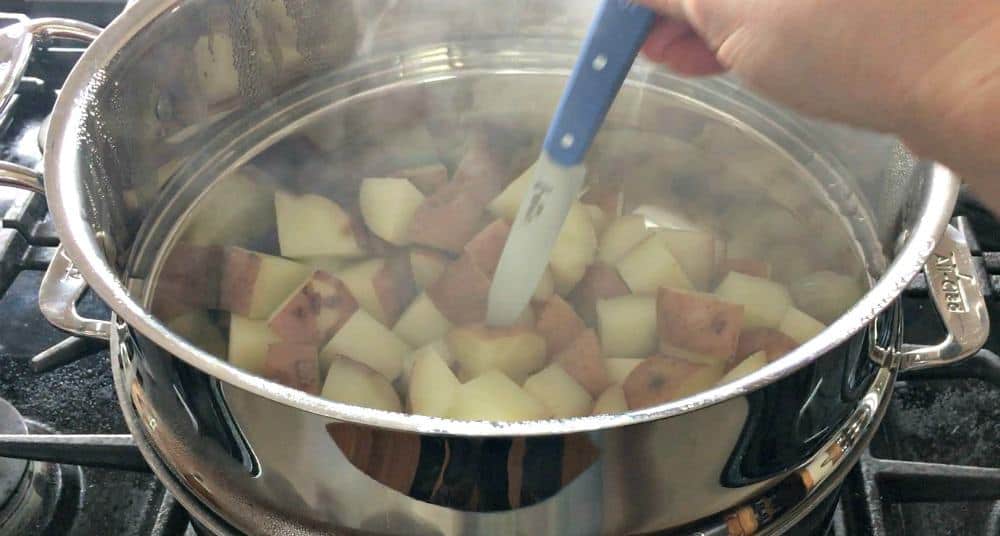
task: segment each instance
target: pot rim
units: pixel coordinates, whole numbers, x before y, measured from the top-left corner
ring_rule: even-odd
[[[680,400],[623,414],[515,422],[462,421],[376,410],[329,401],[250,374],[189,343],[172,332],[132,299],[110,265],[84,215],[85,197],[78,181],[75,125],[82,124],[91,83],[104,77],[105,63],[130,42],[131,38],[164,12],[174,9],[181,1],[140,1],[129,6],[87,49],[66,80],[51,117],[44,158],[48,204],[65,251],[89,285],[113,309],[116,320],[127,324],[173,355],[218,380],[277,402],[325,417],[401,431],[458,436],[530,436],[578,433],[631,425],[673,417],[747,394],[797,371],[868,326],[878,314],[895,301],[924,264],[948,224],[958,196],[959,179],[942,165],[933,165],[920,206],[920,217],[909,231],[909,237],[880,279],[860,300],[819,335],[773,363],[741,379]]]

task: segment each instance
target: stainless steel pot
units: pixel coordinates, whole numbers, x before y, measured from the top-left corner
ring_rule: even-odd
[[[234,368],[175,334],[148,311],[151,284],[184,215],[214,180],[315,117],[364,95],[401,85],[474,77],[524,77],[558,89],[591,12],[591,3],[532,0],[509,4],[481,1],[139,1],[133,4],[95,40],[66,81],[52,116],[45,149],[44,191],[64,245],[42,284],[41,308],[55,325],[82,336],[110,338],[123,407],[137,416],[134,432],[148,439],[147,455],[166,480],[179,482],[197,502],[190,507],[215,513],[228,529],[252,533],[310,534],[335,531],[388,534],[531,533],[571,534],[648,532],[669,529],[737,506],[804,470],[825,478],[862,443],[876,424],[895,371],[953,363],[984,343],[989,322],[967,246],[949,223],[960,181],[941,166],[916,161],[893,139],[806,120],[756,99],[728,80],[683,81],[646,64],[635,67],[616,119],[629,128],[670,128],[676,134],[711,117],[794,162],[838,209],[875,285],[823,333],[782,359],[740,380],[685,399],[623,415],[521,423],[458,422],[345,406],[281,386]],[[34,45],[51,38],[91,39],[97,29],[69,21],[39,20],[0,30],[0,104],[7,104]],[[922,267],[949,336],[937,346],[917,347],[903,344],[897,298]],[[73,305],[89,284],[115,311],[111,323],[79,317]],[[489,91],[478,98],[511,102],[543,122],[548,105],[541,89],[517,97]],[[41,173],[4,163],[0,181],[42,192]],[[208,71],[190,67],[205,52],[228,57]],[[651,108],[646,93],[685,111],[678,115]],[[459,105],[410,101],[405,106],[446,111]],[[329,143],[348,143],[352,129],[327,132]]]

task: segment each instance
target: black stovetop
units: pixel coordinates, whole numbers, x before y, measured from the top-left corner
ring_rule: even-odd
[[[991,283],[986,290],[995,329],[985,350],[959,366],[901,377],[884,425],[843,488],[830,530],[837,536],[889,536],[1000,535],[1000,359],[994,351],[1000,352],[1000,223],[972,199],[964,196],[957,214],[960,222],[974,240],[980,267]],[[58,242],[41,197],[0,187],[0,398],[10,403],[27,421],[31,434],[127,434],[115,396],[107,353],[97,344],[71,343],[68,350],[33,363],[33,356],[66,339],[66,335],[48,325],[38,309],[37,294],[42,275]],[[57,475],[60,483],[50,522],[27,533],[48,536],[116,535],[171,536],[193,533],[185,513],[149,472],[31,462],[37,471]],[[60,48],[37,53],[8,116],[0,124],[0,159],[35,167],[41,157],[36,137],[63,77],[80,53],[74,48]],[[105,25],[124,5],[124,0],[28,1],[0,2],[0,9],[32,16],[70,16]],[[921,281],[917,280],[904,298],[907,342],[933,342],[941,337],[941,327]],[[0,535],[7,535],[4,523],[10,504],[4,504],[11,484],[3,473],[5,459],[0,458]],[[107,308],[88,295],[80,306],[85,313],[107,317]],[[8,433],[4,408],[0,400],[0,433]],[[66,451],[55,450],[48,455],[65,462]],[[0,27],[13,21],[0,15]],[[94,464],[101,465],[100,456],[89,456]]]

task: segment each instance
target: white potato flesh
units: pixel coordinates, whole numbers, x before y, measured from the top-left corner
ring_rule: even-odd
[[[722,385],[731,382],[748,375],[762,368],[768,364],[767,354],[761,350],[746,357],[742,361],[729,371],[718,381],[718,385]]]
[[[383,375],[389,382],[394,380],[401,374],[403,358],[412,350],[404,341],[362,309],[358,309],[337,332],[323,348],[320,355],[321,365],[327,365],[338,356],[343,356],[368,366]]]
[[[322,196],[311,194],[297,195],[277,190],[275,194],[275,211],[278,229],[278,237],[281,254],[286,257],[336,256],[345,257],[357,257],[365,254],[356,234],[355,224],[349,214],[335,202]]]
[[[822,323],[794,307],[789,307],[784,317],[778,327],[778,330],[797,342],[797,343],[802,344],[819,334],[826,326]]]
[[[228,354],[228,361],[235,366],[255,374],[262,373],[269,345],[280,341],[279,337],[270,330],[265,320],[253,320],[237,315],[230,315]]]
[[[606,264],[613,265],[621,259],[627,253],[647,237],[652,234],[653,230],[647,226],[645,216],[633,214],[620,217],[609,223],[605,231],[601,234],[598,251],[598,259]]]
[[[605,358],[605,364],[610,380],[613,384],[622,384],[628,376],[643,360],[642,358]]]
[[[399,246],[406,244],[408,228],[417,209],[424,202],[424,195],[406,178],[367,178],[362,181],[360,189],[360,209],[366,225],[375,235],[392,244]]]
[[[449,413],[450,418],[461,420],[482,421],[518,421],[544,419],[552,416],[547,407],[501,372],[497,371],[490,371],[462,385]]]
[[[334,401],[364,407],[397,412],[402,411],[402,405],[397,394],[390,383],[383,375],[364,365],[343,357],[339,357],[331,361],[321,393],[321,397]]]
[[[616,266],[621,277],[632,292],[637,294],[654,293],[659,287],[668,287],[686,290],[694,290],[694,286],[685,273],[680,263],[667,246],[664,235],[655,233],[633,248],[626,256],[619,260]]]
[[[725,277],[715,291],[716,295],[726,301],[744,306],[744,327],[760,327],[777,328],[784,316],[792,301],[788,291],[783,285],[769,280],[731,271]]]
[[[421,293],[410,304],[393,327],[392,331],[409,345],[417,347],[428,344],[444,336],[454,325],[443,315],[426,293]]]
[[[608,388],[599,396],[595,402],[591,413],[592,415],[609,414],[615,414],[627,412],[629,410],[627,401],[622,386],[616,384]]]
[[[585,207],[580,202],[574,202],[553,247],[550,257],[550,267],[554,280],[556,292],[564,296],[568,294],[583,277],[588,266],[594,262],[597,246],[597,239],[593,225]]]
[[[437,352],[429,351],[418,356],[414,361],[407,390],[408,408],[411,413],[429,416],[447,418],[461,384],[442,357]]]
[[[511,223],[515,219],[521,203],[531,181],[533,174],[534,166],[531,166],[516,179],[509,184],[501,193],[490,202],[487,208],[490,213],[498,218],[502,218]]]
[[[589,393],[578,383],[557,363],[553,363],[527,379],[524,384],[524,389],[545,405],[553,416],[557,418],[567,418],[588,415],[592,409],[593,401]]]
[[[604,355],[622,358],[644,358],[655,352],[658,343],[656,301],[654,296],[638,296],[631,295],[597,301],[598,330]]]

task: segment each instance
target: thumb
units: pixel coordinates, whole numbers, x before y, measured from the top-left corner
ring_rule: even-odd
[[[717,51],[724,41],[743,24],[743,18],[752,1],[746,0],[633,0],[638,4],[644,5],[655,11],[672,19],[685,22],[704,40],[710,49]]]

